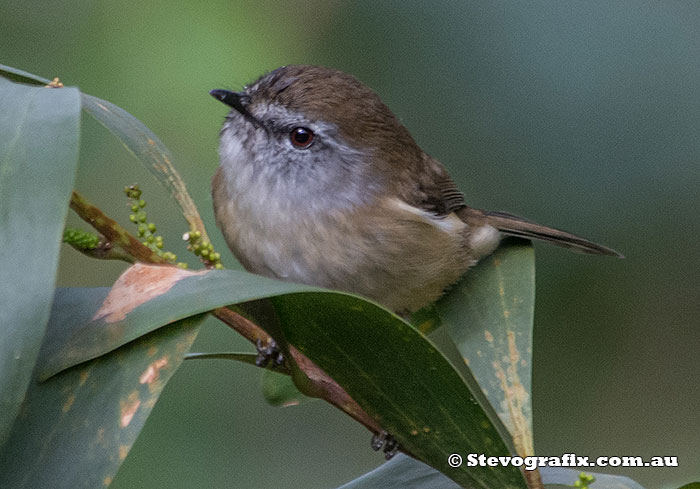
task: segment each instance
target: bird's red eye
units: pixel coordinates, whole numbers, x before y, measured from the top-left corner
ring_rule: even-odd
[[[290,140],[294,146],[300,149],[304,149],[309,147],[312,143],[314,139],[314,133],[310,129],[302,127],[297,127],[292,130],[290,134]]]

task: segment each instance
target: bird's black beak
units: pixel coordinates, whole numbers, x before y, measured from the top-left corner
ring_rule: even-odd
[[[245,98],[246,98],[244,94],[239,92],[235,92],[223,89],[216,89],[209,92],[213,97],[225,104],[233,108],[241,114],[246,115],[247,111],[244,102]]]

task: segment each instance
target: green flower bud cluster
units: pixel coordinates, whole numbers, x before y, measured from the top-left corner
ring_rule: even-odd
[[[63,242],[64,242],[78,249],[86,250],[98,248],[100,240],[98,236],[92,233],[73,228],[65,228],[63,235]]]
[[[595,477],[581,472],[579,475],[579,480],[574,482],[574,487],[582,489],[589,489],[589,484],[591,484],[595,481]]]
[[[214,250],[213,245],[207,241],[203,240],[200,231],[193,231],[183,234],[183,240],[188,242],[187,248],[202,259],[207,266],[211,268],[222,269],[223,267],[220,254]]]
[[[180,268],[187,269],[187,264],[183,262],[176,262],[177,257],[174,253],[167,251],[163,251],[164,244],[162,236],[155,234],[156,230],[156,225],[152,222],[147,222],[147,214],[144,209],[146,206],[146,201],[141,198],[142,192],[137,184],[124,187],[124,191],[126,195],[130,200],[130,211],[129,220],[137,226],[138,237],[142,239],[142,243],[158,255]]]

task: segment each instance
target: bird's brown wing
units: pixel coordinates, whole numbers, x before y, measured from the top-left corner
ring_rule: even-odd
[[[466,206],[463,193],[459,189],[446,170],[437,160],[425,155],[424,161],[416,183],[417,187],[408,196],[407,203],[439,216],[446,216]]]
[[[494,227],[504,234],[546,241],[575,250],[586,253],[608,255],[622,257],[622,255],[609,248],[568,232],[538,224],[534,222],[505,212],[491,211],[484,211],[467,206],[463,195],[445,169],[437,160],[425,155],[417,183],[417,189],[414,189],[413,200],[410,204],[439,216],[445,216],[454,213],[471,228],[486,225]]]

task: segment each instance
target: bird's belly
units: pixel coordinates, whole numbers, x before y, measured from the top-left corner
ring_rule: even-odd
[[[248,271],[275,278],[354,293],[367,297],[398,313],[412,312],[434,301],[472,265],[481,257],[481,253],[472,253],[464,224],[452,215],[452,221],[442,219],[438,225],[411,215],[398,219],[391,213],[380,213],[365,220],[343,216],[314,217],[298,216],[297,220],[271,223],[269,219],[264,222],[234,216],[229,222],[259,223],[245,226],[232,226],[227,240],[235,255]],[[497,233],[491,240],[498,241]]]

